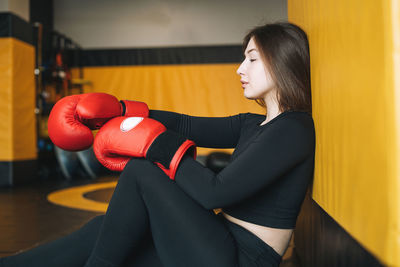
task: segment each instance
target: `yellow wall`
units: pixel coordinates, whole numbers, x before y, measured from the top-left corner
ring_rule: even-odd
[[[240,77],[235,73],[240,64],[192,64],[190,65],[126,66],[108,67],[85,67],[84,72],[84,77],[92,82],[92,86],[85,86],[85,92],[97,91],[110,93],[121,99],[128,99],[146,102],[150,109],[166,110],[196,116],[227,116],[245,112],[251,112],[265,114],[265,110],[251,100],[246,99],[243,95],[243,90],[240,83]],[[205,155],[214,150],[199,148],[198,155]],[[231,148],[222,151],[232,152]]]
[[[400,266],[400,210],[399,163],[400,87],[399,77],[400,73],[400,7],[399,0],[323,0],[288,0],[288,17],[290,21],[299,25],[308,33],[310,42],[313,109],[317,137],[315,174],[313,190],[313,199],[358,241],[379,259],[390,266]]]
[[[31,45],[13,38],[0,38],[0,85],[1,83],[0,97],[0,161],[26,160],[36,158],[36,126],[34,110],[35,108],[35,91],[34,76],[33,72],[34,68],[34,47]]]

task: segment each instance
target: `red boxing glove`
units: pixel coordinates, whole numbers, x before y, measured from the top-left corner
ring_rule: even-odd
[[[149,111],[146,103],[135,101],[120,101],[114,96],[104,93],[86,93],[88,94],[73,95],[65,97],[57,102],[50,113],[48,121],[48,129],[49,137],[55,145],[65,150],[74,151],[83,150],[89,148],[93,143],[93,135],[91,130],[98,129],[105,123],[112,118],[119,116],[137,116],[148,117]]]
[[[129,160],[133,157],[144,157],[156,163],[170,178],[174,180],[177,169],[182,158],[187,152],[191,154],[193,158],[196,158],[196,147],[194,142],[189,140],[183,136],[167,129],[164,125],[157,121],[150,118],[134,117],[118,117],[109,121],[99,130],[94,141],[94,152],[99,162],[111,170],[116,171],[122,171]]]

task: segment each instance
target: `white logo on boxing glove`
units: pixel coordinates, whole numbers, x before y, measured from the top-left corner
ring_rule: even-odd
[[[142,117],[128,117],[121,122],[120,126],[120,130],[123,132],[127,132],[136,127],[144,118]]]

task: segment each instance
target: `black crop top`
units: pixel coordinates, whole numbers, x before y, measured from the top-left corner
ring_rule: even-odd
[[[179,165],[175,179],[176,183],[190,196],[206,209],[222,208],[224,212],[236,218],[256,224],[270,227],[288,229],[294,228],[298,214],[308,186],[312,179],[314,170],[315,140],[315,132],[313,118],[308,112],[288,111],[281,113],[263,126],[259,125],[265,120],[265,116],[251,113],[241,113],[233,116],[223,117],[197,117],[166,111],[151,110],[149,116],[162,123],[169,129],[177,132],[194,141],[198,147],[219,148],[235,148],[229,164],[217,174],[205,167],[199,162],[190,157],[185,155]]]

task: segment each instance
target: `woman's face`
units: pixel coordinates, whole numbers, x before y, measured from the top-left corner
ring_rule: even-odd
[[[241,76],[241,80],[242,86],[244,90],[244,96],[249,99],[258,99],[260,98],[265,99],[266,95],[275,89],[275,84],[269,72],[265,66],[252,37],[249,42],[245,51],[245,59],[237,70],[237,74]]]

